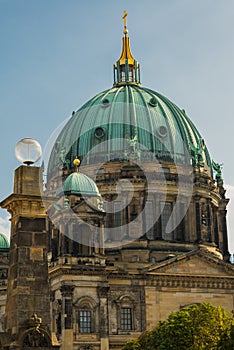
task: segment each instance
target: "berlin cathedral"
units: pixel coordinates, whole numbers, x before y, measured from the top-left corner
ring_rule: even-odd
[[[9,350],[46,349],[75,350],[120,350],[127,341],[140,335],[144,330],[152,328],[171,313],[191,304],[206,302],[223,307],[229,311],[233,311],[234,267],[229,261],[226,215],[227,200],[222,175],[222,166],[213,160],[202,137],[184,110],[159,93],[141,85],[140,66],[131,52],[127,26],[127,14],[125,11],[121,56],[113,65],[114,82],[111,88],[99,93],[73,113],[54,141],[46,165],[36,166],[32,156],[28,154],[14,173],[14,190],[0,205],[9,212],[11,222],[10,245],[4,235],[0,235],[0,349]],[[29,150],[35,153],[36,141],[24,139]]]

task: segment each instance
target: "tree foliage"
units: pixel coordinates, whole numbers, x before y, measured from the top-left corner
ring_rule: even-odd
[[[172,312],[169,316],[167,320],[159,322],[157,327],[150,331],[143,332],[139,338],[127,343],[123,348],[123,350],[167,350],[171,349],[176,350],[229,350],[234,349],[233,345],[234,341],[234,334],[233,317],[228,314],[222,307],[215,307],[210,304],[204,303],[200,305],[191,305],[184,308],[177,312]]]
[[[234,324],[233,324],[224,331],[218,344],[218,350],[233,350],[234,348]]]

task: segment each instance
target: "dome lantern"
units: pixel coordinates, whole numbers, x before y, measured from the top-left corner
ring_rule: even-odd
[[[122,39],[122,51],[121,55],[119,59],[114,65],[114,86],[132,84],[136,84],[140,85],[140,67],[139,63],[135,60],[131,52],[130,45],[130,40],[128,36],[127,37],[128,32],[127,27],[127,15],[128,15],[127,11],[124,11],[124,17],[123,15],[124,25],[124,36]]]

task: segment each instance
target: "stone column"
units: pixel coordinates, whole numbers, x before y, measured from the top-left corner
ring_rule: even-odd
[[[73,301],[73,294],[74,286],[67,285],[63,285],[60,289],[62,297],[62,345],[61,350],[73,350],[73,309],[72,305]]]
[[[99,313],[100,325],[99,324],[100,332],[100,340],[101,346],[100,350],[109,350],[109,340],[108,311],[108,296],[109,286],[102,286],[98,287],[98,292],[100,307]]]
[[[10,213],[12,218],[13,224],[11,228],[11,238],[9,258],[8,292],[6,306],[6,331],[9,336],[9,347],[16,350],[18,342],[19,344],[22,340],[23,333],[28,326],[28,321],[32,315],[37,314],[42,321],[40,329],[41,331],[45,330],[50,335],[50,324],[51,326],[50,313],[49,286],[48,281],[48,263],[47,259],[48,247],[48,237],[46,221],[46,209],[41,196],[42,185],[41,180],[41,168],[33,166],[21,166],[15,170],[14,181],[14,193],[1,202],[1,207],[6,208]]]
[[[218,247],[222,250],[223,254],[224,260],[228,261],[230,257],[230,254],[228,250],[228,245],[227,228],[226,217],[227,213],[226,206],[227,205],[229,200],[227,199],[222,199],[222,201],[220,203],[218,210],[218,227],[219,231],[220,247]]]

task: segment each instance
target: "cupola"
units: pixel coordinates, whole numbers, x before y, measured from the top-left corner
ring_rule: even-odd
[[[124,25],[124,30],[123,32],[124,36],[122,39],[122,51],[121,55],[119,59],[114,65],[114,86],[132,84],[136,84],[140,85],[140,68],[139,64],[134,58],[131,52],[130,43],[130,39],[128,36],[127,21],[127,17],[128,13],[124,10],[124,17],[123,15]]]

